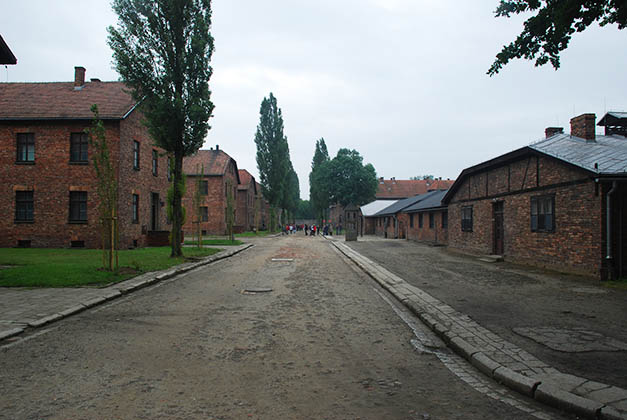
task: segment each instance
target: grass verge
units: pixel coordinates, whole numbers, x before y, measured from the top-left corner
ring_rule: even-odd
[[[214,254],[221,250],[213,248],[184,249],[185,258],[170,258],[171,247],[157,247],[119,251],[119,270],[115,272],[102,271],[102,251],[91,249],[44,249],[32,248],[28,249],[6,248],[0,248],[0,266],[5,266],[0,271],[0,286],[11,287],[73,287],[91,285],[103,285],[124,280],[146,272],[162,270],[185,262],[187,258],[202,257]]]

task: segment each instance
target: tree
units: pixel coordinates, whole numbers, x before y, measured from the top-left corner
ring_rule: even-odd
[[[512,59],[521,58],[531,60],[535,59],[535,65],[540,66],[549,62],[557,70],[560,66],[560,52],[566,49],[571,38],[575,32],[582,32],[594,22],[598,22],[602,26],[609,24],[616,23],[619,29],[624,29],[627,25],[627,3],[623,0],[564,0],[560,1],[540,0],[501,0],[495,12],[496,17],[509,17],[513,14],[518,14],[535,11],[535,15],[525,21],[523,30],[513,42],[503,48],[486,74],[492,76],[496,74]]]
[[[410,177],[410,180],[433,180],[434,178],[434,176],[432,175],[426,174],[428,175],[424,175],[418,176]]]
[[[363,165],[363,159],[357,151],[343,148],[339,150],[335,158],[322,164],[318,170],[322,187],[326,189],[329,193],[329,202],[338,204],[345,206],[349,204],[362,205],[373,200],[375,196],[378,186],[377,176],[374,167],[370,164]]]
[[[323,211],[329,207],[329,192],[325,188],[324,178],[323,173],[317,170],[325,163],[330,160],[326,144],[325,143],[324,138],[320,138],[316,143],[314,154],[312,161],[312,170],[309,176],[310,190],[310,198],[311,204],[314,209],[316,216],[322,219]]]
[[[208,121],[213,110],[208,82],[213,72],[209,64],[214,47],[214,40],[210,33],[211,17],[210,0],[113,0],[112,6],[118,17],[118,28],[109,27],[108,44],[112,48],[115,66],[122,79],[130,89],[134,99],[140,102],[146,125],[156,145],[173,154],[171,203],[172,207],[171,257],[182,256],[181,241],[181,229],[183,224],[182,191],[181,186],[183,157],[193,154],[201,147],[209,129]]]
[[[298,207],[294,215],[295,219],[315,219],[315,212],[311,205],[309,200],[304,200],[300,199]]]
[[[117,252],[119,236],[117,211],[118,207],[118,186],[116,178],[116,171],[112,163],[109,148],[106,140],[104,124],[100,118],[98,108],[96,104],[91,106],[91,110],[94,115],[92,126],[89,130],[89,140],[93,150],[92,159],[97,181],[97,193],[99,201],[98,209],[100,214],[101,236],[103,251],[103,265],[107,270],[112,271],[118,267],[118,254]]]
[[[257,148],[256,159],[260,177],[259,178],[263,194],[273,208],[284,206],[286,202],[286,193],[287,183],[290,178],[290,169],[293,171],[289,156],[289,146],[283,131],[283,121],[281,109],[277,105],[276,99],[271,92],[268,99],[264,97],[260,109],[260,119],[254,139]],[[272,209],[271,214],[275,214]]]
[[[300,192],[298,175],[293,168],[291,161],[289,164],[289,172],[286,181],[284,191],[284,199],[282,204],[282,208],[286,209],[289,215],[293,216],[298,207],[300,198]]]

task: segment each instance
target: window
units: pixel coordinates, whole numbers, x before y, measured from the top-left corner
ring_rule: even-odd
[[[153,150],[152,153],[152,174],[155,176],[159,175],[158,174],[158,152],[155,150]]]
[[[208,181],[201,181],[200,184],[200,194],[203,195],[208,195]]]
[[[35,156],[35,148],[34,133],[18,133],[17,136],[17,156],[16,161],[21,163],[28,162],[34,162]]]
[[[461,227],[462,231],[472,232],[473,228],[473,210],[472,206],[465,206],[467,207],[462,207],[461,212]]]
[[[170,181],[172,180],[172,176],[171,171],[172,173],[171,161],[171,157],[168,157],[167,162],[167,177],[168,181]]]
[[[447,211],[443,211],[441,214],[441,222],[443,230],[448,228],[448,213]]]
[[[423,228],[423,213],[419,213],[418,222],[419,228]]]
[[[132,198],[132,223],[138,223],[139,221],[139,195],[133,193]]]
[[[435,213],[431,212],[429,214],[429,228],[432,229],[435,227],[435,221],[434,214]]]
[[[201,218],[202,222],[207,222],[208,220],[208,207],[200,207],[201,211]]]
[[[79,163],[88,163],[88,135],[85,133],[71,133],[70,156],[70,162]]]
[[[140,143],[137,141],[133,141],[133,167],[136,171],[140,169]]]
[[[72,222],[84,223],[87,222],[87,192],[70,191],[70,206],[69,221]]]
[[[553,232],[555,227],[554,210],[554,196],[540,196],[536,197],[531,197],[531,230],[535,232]]]
[[[16,191],[15,222],[30,222],[34,221],[34,204],[33,191]]]
[[[410,216],[410,227],[414,228],[414,214],[412,213],[408,216]]]

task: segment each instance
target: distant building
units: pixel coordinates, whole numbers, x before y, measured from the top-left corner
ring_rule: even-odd
[[[237,218],[237,206],[238,186],[240,182],[239,173],[236,161],[223,151],[216,145],[216,149],[200,150],[194,155],[184,158],[183,163],[183,171],[186,176],[186,193],[183,199],[183,205],[186,210],[186,220],[183,229],[186,236],[190,236],[196,232],[199,226],[202,235],[225,235],[227,231],[227,197],[230,187],[233,200],[233,207],[235,211],[235,222]],[[200,184],[201,194],[200,214],[195,214],[194,203],[194,193]]]
[[[74,82],[30,83],[0,83],[0,209],[4,217],[0,221],[0,247],[101,247],[101,242],[96,175],[92,160],[93,150],[85,130],[91,128],[93,115],[89,107],[97,103],[103,121],[114,167],[117,174],[118,196],[119,243],[122,248],[168,243],[169,225],[164,207],[168,186],[167,156],[163,150],[153,145],[153,141],[143,123],[141,111],[122,82],[102,82],[96,78],[86,83],[84,67],[75,67]]]
[[[255,215],[257,191],[256,183],[254,178],[246,169],[240,169],[239,174],[240,184],[238,185],[237,198],[237,207],[236,230],[238,232],[251,231],[255,229]]]
[[[14,65],[18,63],[16,58],[2,37],[0,35],[0,64],[7,65]]]
[[[608,279],[627,275],[627,137],[627,113],[609,112],[598,124],[606,127],[605,135],[595,135],[595,114],[583,114],[571,120],[571,134],[565,134],[561,128],[547,128],[546,139],[463,170],[443,200],[448,206],[448,239],[450,247],[474,253],[504,255],[508,260]]]

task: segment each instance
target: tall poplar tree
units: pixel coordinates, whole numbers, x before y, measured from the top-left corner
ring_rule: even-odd
[[[320,138],[316,143],[314,155],[312,161],[312,170],[309,176],[310,190],[310,202],[317,217],[321,219],[324,211],[329,205],[329,193],[323,180],[323,173],[319,170],[324,163],[330,160],[326,144],[324,138]]]
[[[254,139],[257,149],[256,157],[259,174],[259,181],[262,187],[263,195],[273,208],[282,207],[286,205],[286,190],[288,186],[289,174],[292,167],[290,160],[288,143],[283,131],[283,121],[281,109],[277,105],[277,100],[271,92],[269,97],[263,99],[260,109],[260,119]]]
[[[182,256],[181,233],[184,215],[182,204],[182,157],[190,155],[201,147],[210,127],[208,122],[214,107],[210,99],[209,80],[212,74],[212,69],[209,64],[214,48],[214,40],[210,33],[211,19],[210,0],[113,0],[112,6],[118,17],[118,27],[108,27],[109,36],[108,42],[113,52],[114,64],[124,83],[130,88],[134,99],[140,102],[146,125],[156,145],[171,153],[173,157],[171,202],[172,208],[171,257]]]

